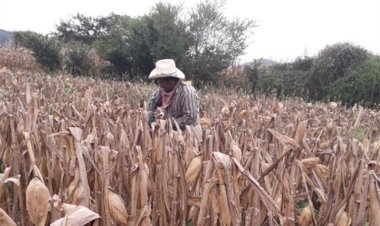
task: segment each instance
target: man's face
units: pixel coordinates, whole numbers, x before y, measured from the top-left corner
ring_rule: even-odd
[[[174,87],[176,82],[172,79],[168,77],[164,78],[160,78],[156,79],[157,84],[166,92],[168,92],[172,91]]]

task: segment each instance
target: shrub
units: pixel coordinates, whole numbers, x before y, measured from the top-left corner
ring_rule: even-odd
[[[65,70],[73,75],[94,76],[100,75],[102,68],[107,65],[105,61],[89,46],[82,43],[77,42],[73,42],[68,45],[65,54]]]
[[[365,106],[373,106],[380,103],[380,56],[372,56],[367,60],[356,70],[352,71],[346,76],[340,79],[328,86],[326,98],[329,98],[339,100],[348,105],[352,105],[356,103],[360,103]]]
[[[16,46],[22,46],[31,50],[37,61],[44,69],[51,72],[56,71],[61,69],[62,65],[62,60],[60,54],[61,47],[60,43],[56,40],[47,36],[48,35],[44,36],[34,32],[26,31],[28,32],[16,32],[14,37]]]
[[[353,45],[349,43],[338,43],[331,46],[327,46],[327,47],[320,51],[313,63],[313,66],[311,70],[311,73],[306,85],[309,91],[312,98],[318,100],[323,99],[326,94],[326,90],[330,84],[341,78],[345,77],[350,71],[354,70],[358,67],[367,59],[369,55],[368,51],[361,47]]]

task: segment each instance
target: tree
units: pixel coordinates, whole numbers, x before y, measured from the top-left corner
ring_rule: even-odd
[[[369,55],[368,51],[359,46],[355,46],[349,43],[338,43],[331,46],[327,46],[327,47],[320,51],[317,57],[314,61],[311,74],[307,82],[306,86],[310,93],[311,98],[315,99],[320,100],[326,95],[326,90],[329,85],[335,81],[347,75],[347,73],[355,69],[359,66],[367,59]]]
[[[111,29],[114,24],[119,24],[120,20],[122,20],[122,16],[111,14],[106,17],[99,17],[95,18],[91,17],[87,17],[81,14],[78,14],[73,17],[67,21],[61,21],[57,28],[57,32],[55,32],[55,36],[57,36],[57,38],[65,43],[72,41],[81,42],[85,44],[90,45],[94,42],[98,40],[104,40],[109,33]]]
[[[151,50],[153,44],[152,40],[151,35],[146,16],[141,18],[134,18],[130,20],[129,27],[129,31],[130,29],[128,40],[129,44],[126,50],[129,56],[129,67],[128,73],[133,77],[137,78],[139,77],[145,80],[150,72],[154,66],[154,57]]]
[[[119,16],[115,23],[110,26],[108,32],[103,39],[95,41],[93,45],[100,55],[113,64],[115,73],[119,74],[119,77],[122,78],[123,73],[129,73],[130,65],[128,60],[130,56],[128,52],[129,40],[129,25],[130,17],[126,16]]]
[[[156,4],[146,16],[134,18],[112,14],[107,17],[90,18],[79,14],[66,22],[62,22],[57,28],[58,32],[56,34],[62,42],[77,41],[82,42],[95,48],[101,56],[110,62],[114,67],[114,72],[122,76],[128,74],[130,78],[142,77],[146,80],[147,75],[154,67],[154,62],[163,58],[172,58],[185,73],[188,79],[194,78],[198,84],[204,81],[215,82],[217,73],[231,65],[242,54],[247,45],[246,40],[249,30],[255,26],[252,20],[230,20],[224,16],[221,9],[224,3],[216,1],[212,3],[206,0],[198,4],[196,8],[191,11],[187,19],[181,7],[161,2]]]
[[[327,97],[332,99],[339,100],[348,105],[352,105],[356,103],[360,103],[365,106],[370,107],[380,104],[380,56],[371,56],[357,69],[349,72],[348,75],[337,80],[328,87],[327,92]]]
[[[95,68],[97,66],[90,57],[90,55],[91,47],[80,42],[71,42],[66,52],[67,56],[66,55],[67,58],[65,62],[65,70],[74,75],[83,76],[94,75],[96,72]]]
[[[269,94],[276,90],[277,97],[284,96],[305,96],[304,87],[305,87],[305,83],[310,73],[310,69],[312,66],[314,58],[297,58],[294,62],[290,63],[272,63],[270,62],[266,64],[263,59],[259,60],[255,60],[254,62],[247,66],[247,71],[253,92],[259,91],[265,94]]]
[[[190,76],[197,83],[204,81],[215,81],[217,73],[231,65],[236,61],[237,57],[243,54],[245,49],[247,46],[247,38],[250,30],[255,27],[255,23],[251,20],[244,20],[238,19],[230,20],[222,13],[222,8],[225,4],[225,1],[215,1],[213,2],[206,0],[197,4],[196,7],[191,10],[188,25],[189,48],[188,52],[188,56],[190,60],[191,67],[189,69]]]
[[[172,4],[159,2],[155,6],[145,18],[145,21],[149,30],[149,39],[151,43],[150,45],[152,57],[154,61],[165,58],[171,58],[175,59],[177,65],[183,65],[188,60],[186,55],[188,48],[188,41],[186,35],[186,24],[180,19],[181,8]]]

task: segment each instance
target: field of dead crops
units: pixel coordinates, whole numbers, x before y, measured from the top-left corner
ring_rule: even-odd
[[[95,225],[99,226],[124,225],[262,225],[380,225],[379,187],[380,137],[380,112],[359,107],[345,108],[336,103],[307,103],[299,99],[278,100],[271,97],[249,97],[232,92],[221,95],[199,90],[202,107],[203,142],[199,142],[190,129],[181,132],[173,120],[160,120],[148,128],[144,106],[153,87],[144,85],[70,77],[65,75],[51,76],[27,72],[13,72],[2,68],[0,72],[0,225],[53,225]]]

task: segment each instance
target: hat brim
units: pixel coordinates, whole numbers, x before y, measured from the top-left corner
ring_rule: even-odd
[[[148,78],[151,79],[155,79],[169,77],[173,77],[181,79],[185,79],[185,75],[184,74],[181,70],[177,68],[176,71],[176,72],[169,74],[158,74],[156,73],[156,69],[153,69],[150,74]]]

